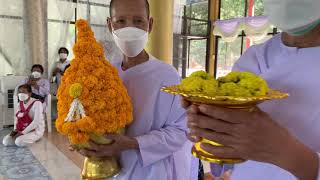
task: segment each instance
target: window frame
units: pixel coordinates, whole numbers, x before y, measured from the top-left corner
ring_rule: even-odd
[[[182,72],[180,74],[182,78],[185,78],[187,74],[187,69],[189,68],[190,60],[190,47],[191,41],[198,40],[206,40],[206,50],[205,71],[209,71],[210,66],[209,68],[210,57],[209,53],[210,49],[210,40],[211,36],[210,36],[212,29],[212,24],[210,20],[211,0],[206,0],[208,1],[197,2],[200,3],[207,3],[208,5],[207,19],[202,19],[194,18],[190,15],[192,15],[192,4],[193,3],[184,5],[183,8],[184,8],[182,16],[175,15],[174,18],[179,17],[177,18],[182,18],[182,30],[181,34],[175,33],[174,34],[175,37],[179,39],[179,41],[182,40],[182,56],[181,58],[177,57],[173,57],[174,61],[182,62],[181,63],[182,67],[181,68]],[[205,35],[197,34],[192,34],[191,29],[192,27],[191,22],[193,21],[200,22],[197,26],[202,23],[204,24],[202,25],[207,25],[207,31]],[[189,10],[190,17],[187,14],[187,6],[190,6]],[[179,66],[175,68],[179,69]],[[190,25],[187,24],[190,23]],[[180,65],[180,63],[177,64]]]

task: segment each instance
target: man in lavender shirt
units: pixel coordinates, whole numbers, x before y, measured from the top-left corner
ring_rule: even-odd
[[[121,158],[122,172],[113,179],[125,180],[191,180],[191,142],[188,142],[186,135],[187,131],[186,114],[180,103],[180,97],[165,93],[160,91],[161,87],[180,83],[180,78],[176,70],[171,66],[166,64],[147,53],[144,49],[148,39],[148,35],[151,31],[153,26],[153,20],[150,16],[149,5],[148,1],[144,0],[112,0],[110,3],[110,18],[108,18],[108,26],[113,35],[116,44],[123,54],[123,57],[119,57],[119,63],[114,64],[118,71],[120,76],[124,83],[133,102],[134,114],[133,123],[127,127],[126,135],[110,135],[106,137],[114,140],[113,145],[94,145],[89,149],[80,151],[81,154],[92,156],[113,156],[121,153]],[[198,169],[194,168],[196,174]]]

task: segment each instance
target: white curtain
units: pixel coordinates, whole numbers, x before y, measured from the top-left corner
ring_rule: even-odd
[[[173,14],[174,18],[173,21],[174,25],[173,23],[173,32],[176,34],[181,34],[182,32],[183,23],[184,7],[186,5],[186,1],[188,0],[174,0],[174,10]]]
[[[256,41],[260,41],[267,37],[268,32],[272,26],[269,22],[266,16],[255,16],[255,17],[251,17],[239,18],[227,20],[219,20],[214,23],[214,29],[213,33],[217,36],[221,36],[224,41],[227,42],[232,42],[236,40],[239,34],[243,31],[244,31],[248,38],[249,38],[255,42]]]
[[[58,49],[61,47],[66,47],[70,53],[68,57],[70,61],[73,56],[72,47],[75,41],[75,28],[74,24],[69,23],[75,20],[75,9],[77,4],[70,0],[63,1],[57,0],[48,0],[48,65],[49,75],[51,75],[55,64],[58,60]]]
[[[22,74],[25,68],[25,65],[23,61],[24,45],[24,36],[22,15],[23,13],[23,0],[1,0],[0,11],[0,27],[1,25],[0,32],[0,76],[4,76],[10,74]]]
[[[58,60],[58,49],[61,47],[66,47],[70,53],[68,58],[71,60],[73,56],[72,48],[75,42],[76,37],[75,26],[72,22],[73,20],[82,18],[90,21],[97,40],[103,44],[105,48],[107,58],[112,61],[121,59],[121,53],[113,41],[112,35],[107,28],[106,24],[106,20],[109,15],[109,7],[110,0],[82,0],[81,2],[75,3],[71,0],[40,0],[43,1],[47,1],[47,10],[48,22],[38,22],[41,23],[47,23],[47,27],[48,35],[45,40],[48,45],[47,51],[49,57],[44,61],[46,61],[48,72],[50,78],[50,76],[55,64]],[[0,23],[3,28],[0,28],[0,77],[8,74],[19,75],[25,75],[30,72],[30,64],[25,63],[25,55],[24,50],[28,50],[24,43],[24,32],[25,32],[23,24],[23,4],[24,0],[0,0]],[[38,37],[30,37],[34,39]]]
[[[91,5],[90,12],[90,20],[91,26],[95,34],[96,39],[104,46],[105,53],[107,60],[113,62],[122,60],[122,54],[120,50],[116,45],[114,42],[112,35],[107,27],[107,17],[109,17],[109,7],[108,7],[111,0],[90,0],[91,3],[96,3]],[[101,6],[101,5],[105,5],[106,6]]]

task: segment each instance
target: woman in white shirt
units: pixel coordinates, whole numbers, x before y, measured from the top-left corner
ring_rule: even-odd
[[[54,70],[52,74],[52,77],[57,77],[55,78],[54,78],[58,86],[60,86],[59,85],[61,81],[62,76],[66,68],[70,63],[71,62],[67,60],[69,53],[68,49],[64,47],[60,47],[58,51],[59,57],[59,62],[57,62],[57,63]]]

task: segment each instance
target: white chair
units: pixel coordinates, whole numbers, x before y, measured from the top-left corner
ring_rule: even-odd
[[[11,101],[9,104],[9,98],[11,98],[8,93],[8,90],[14,90],[17,84],[27,77],[25,76],[0,76],[0,83],[1,109],[1,116],[0,120],[2,121],[2,126],[0,127],[5,126],[14,125],[14,108],[10,107],[12,106]]]
[[[46,115],[45,117],[47,121],[47,125],[48,131],[50,134],[52,131],[52,97],[50,93],[47,97],[47,104]]]

